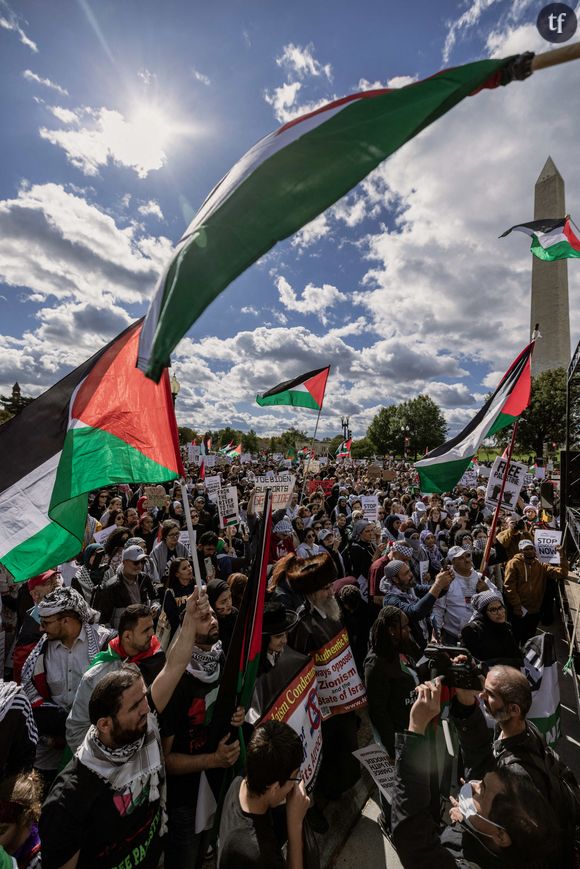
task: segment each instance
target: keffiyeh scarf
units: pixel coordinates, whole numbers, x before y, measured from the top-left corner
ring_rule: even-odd
[[[221,660],[223,656],[222,645],[220,640],[208,651],[202,651],[201,649],[194,647],[190,662],[187,667],[187,671],[198,680],[205,683],[211,683],[219,679],[221,664]]]
[[[8,682],[0,681],[0,722],[3,720],[10,710],[20,711],[25,718],[28,736],[31,742],[35,744],[38,742],[38,733],[33,714],[30,702],[24,691],[24,689],[15,682]]]
[[[150,804],[160,800],[161,816],[160,836],[166,831],[166,792],[165,769],[161,751],[160,738],[157,721],[153,713],[148,713],[146,733],[134,742],[118,748],[110,748],[104,745],[99,738],[97,728],[92,724],[76,754],[80,762],[108,784],[115,792],[114,803],[120,815],[126,815],[147,799]]]

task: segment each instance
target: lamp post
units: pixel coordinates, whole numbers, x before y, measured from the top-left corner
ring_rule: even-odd
[[[343,417],[341,415],[341,424],[343,431],[343,441],[347,441],[350,435],[349,432],[349,416]]]
[[[179,393],[181,386],[176,376],[175,372],[173,372],[170,382],[170,386],[172,397],[173,405],[175,408],[176,398]]]
[[[407,456],[407,449],[410,443],[409,433],[411,428],[407,425],[403,425],[401,429],[404,438],[403,445],[403,459],[406,460]]]

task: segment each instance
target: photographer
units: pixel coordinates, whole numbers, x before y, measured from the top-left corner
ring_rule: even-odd
[[[523,539],[532,540],[532,536],[526,528],[524,519],[518,514],[514,514],[507,519],[507,528],[503,531],[497,534],[495,543],[497,563],[502,563],[508,561],[518,553],[519,544]]]
[[[439,679],[420,685],[417,689],[417,698],[411,709],[408,731],[397,734],[395,776],[392,804],[393,841],[402,864],[407,869],[454,869],[459,865],[479,866],[483,869],[499,867],[524,867],[537,869],[558,865],[551,862],[553,837],[556,822],[554,813],[528,778],[517,774],[509,766],[486,774],[482,781],[466,782],[461,789],[458,802],[452,801],[460,813],[452,828],[446,828],[441,835],[430,813],[429,739],[425,735],[429,722],[439,714],[441,705],[441,683]]]

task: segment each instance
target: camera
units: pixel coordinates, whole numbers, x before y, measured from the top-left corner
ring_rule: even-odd
[[[481,682],[480,677],[483,673],[482,669],[473,659],[467,649],[461,647],[445,646],[429,644],[424,652],[429,668],[431,680],[437,676],[443,676],[443,683],[448,687],[470,690],[481,690]],[[466,656],[467,660],[455,664],[452,659],[460,655]]]

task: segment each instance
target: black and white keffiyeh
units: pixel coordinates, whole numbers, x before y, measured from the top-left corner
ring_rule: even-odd
[[[4,720],[9,711],[16,711],[21,713],[25,719],[28,735],[31,742],[35,744],[38,742],[38,732],[34,719],[31,704],[23,688],[15,682],[8,682],[0,681],[0,722]]]
[[[209,651],[203,651],[195,646],[193,650],[190,662],[187,667],[187,671],[197,679],[202,682],[207,683],[211,683],[218,680],[219,678],[223,654],[221,641],[217,641]]]

